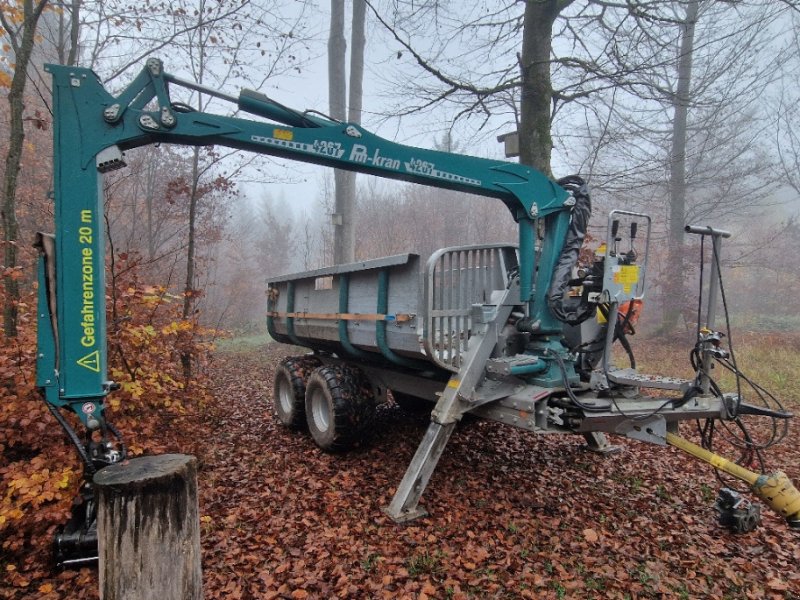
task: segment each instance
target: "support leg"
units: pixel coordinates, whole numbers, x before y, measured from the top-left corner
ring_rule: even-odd
[[[396,522],[401,523],[406,522],[428,514],[425,510],[417,505],[419,500],[428,483],[449,438],[456,426],[455,422],[444,425],[432,421],[429,426],[389,506],[384,508],[384,512]]]
[[[432,412],[432,420],[389,506],[383,511],[397,522],[406,522],[428,514],[417,504],[458,421],[472,406],[467,399],[473,397],[475,388],[483,374],[486,362],[497,342],[500,329],[507,321],[515,304],[511,299],[519,296],[519,288],[512,284],[505,291],[497,306],[496,313],[490,321],[481,324],[473,323],[473,334],[469,341],[469,348],[463,357],[459,372],[451,376]]]
[[[606,436],[603,432],[586,432],[583,435],[587,443],[586,447],[589,451],[601,454],[613,454],[621,452],[622,448],[619,446],[610,444]]]

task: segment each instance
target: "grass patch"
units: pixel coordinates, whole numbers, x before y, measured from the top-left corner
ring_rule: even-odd
[[[406,562],[406,567],[410,576],[415,577],[425,574],[434,575],[441,571],[441,557],[438,553],[433,555],[426,550],[421,553],[411,556]]]
[[[797,407],[800,403],[800,379],[796,375],[800,370],[800,336],[796,333],[758,333],[737,331],[732,331],[735,356],[739,370],[749,378],[769,391],[789,407]],[[634,348],[639,372],[689,378],[694,377],[687,357],[694,342],[690,339],[679,341],[675,340],[647,339],[634,339]],[[735,377],[720,366],[716,366],[711,374],[725,392],[736,392]],[[742,391],[746,401],[756,404],[760,403],[752,390],[744,383]],[[616,363],[627,366],[627,359],[619,358]],[[726,337],[723,341],[723,348],[728,349],[728,341]]]
[[[744,313],[731,315],[731,324],[733,328],[740,330],[744,330],[764,332],[775,332],[779,333],[790,332],[800,332],[800,315],[794,315],[790,314],[782,315]]]
[[[361,565],[364,571],[368,573],[372,572],[377,566],[381,558],[379,554],[373,552],[368,554],[361,562]]]
[[[254,350],[273,343],[274,341],[265,330],[264,332],[244,335],[235,335],[231,337],[223,338],[218,339],[215,343],[216,349],[221,352],[229,352],[234,353]]]

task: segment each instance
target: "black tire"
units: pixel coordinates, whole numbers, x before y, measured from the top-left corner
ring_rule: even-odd
[[[273,403],[274,413],[281,424],[294,429],[300,429],[306,427],[305,408],[305,401],[306,383],[310,374],[321,365],[320,359],[311,356],[285,358],[276,369],[273,386]]]
[[[392,390],[392,396],[396,404],[405,412],[413,414],[420,414],[426,412],[430,413],[433,409],[434,403],[428,401],[424,399],[415,396]]]
[[[305,402],[306,417],[309,431],[316,444],[324,451],[331,452],[346,450],[362,440],[374,421],[376,410],[376,404],[374,391],[369,381],[359,369],[347,366],[322,366],[314,371],[307,380]]]

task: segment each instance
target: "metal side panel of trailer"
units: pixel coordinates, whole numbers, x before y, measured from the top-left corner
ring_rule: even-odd
[[[419,370],[433,366],[453,372],[458,370],[472,332],[473,306],[486,304],[508,287],[510,277],[518,265],[516,246],[503,244],[470,246],[442,249],[433,254],[421,270],[419,255],[405,254],[277,277],[269,280],[268,330],[277,341],[335,353],[344,359],[377,359],[401,367]]]

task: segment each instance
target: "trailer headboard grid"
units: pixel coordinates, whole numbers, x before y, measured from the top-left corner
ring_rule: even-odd
[[[492,292],[505,290],[509,283],[510,273],[518,267],[517,246],[509,244],[501,245],[480,245],[440,249],[427,260],[424,276],[425,315],[423,330],[423,344],[429,359],[441,367],[453,372],[458,371],[464,353],[467,349],[472,327],[472,305],[491,303]]]

